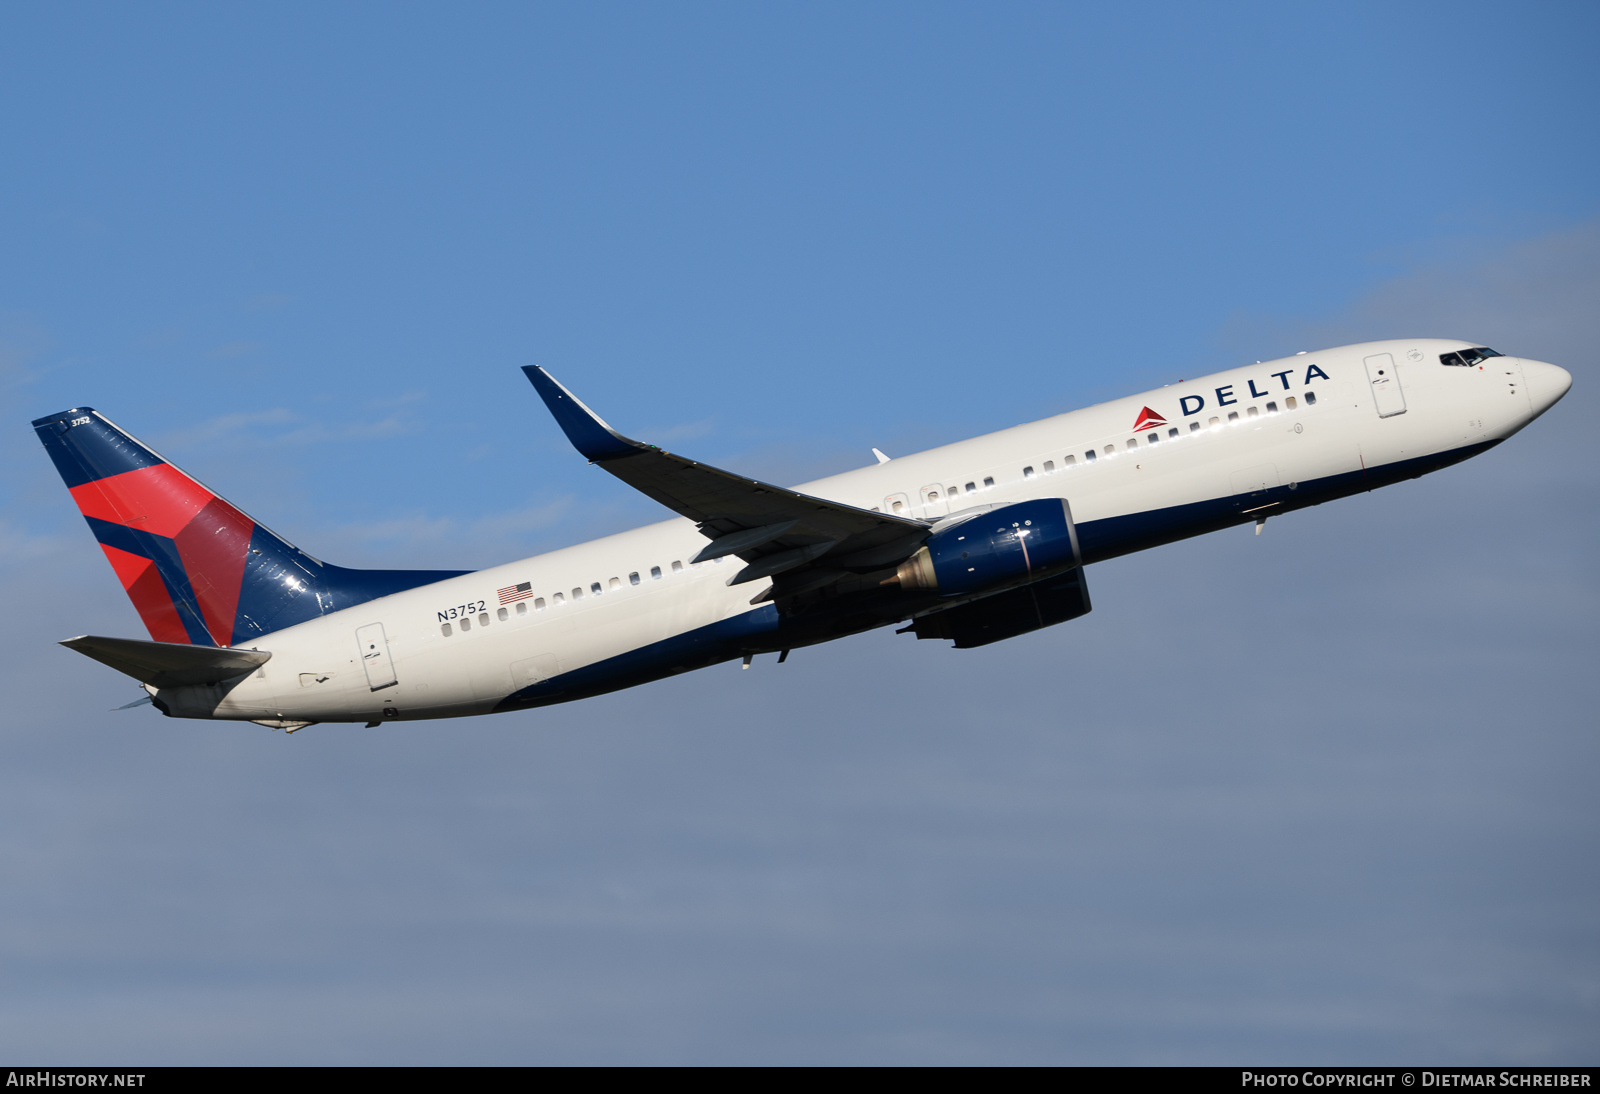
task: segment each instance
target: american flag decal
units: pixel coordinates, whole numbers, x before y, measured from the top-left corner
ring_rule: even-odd
[[[505,605],[532,597],[531,582],[524,582],[511,586],[500,588],[497,592],[499,605]]]

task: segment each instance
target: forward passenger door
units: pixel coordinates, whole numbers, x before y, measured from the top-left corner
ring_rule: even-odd
[[[1366,357],[1364,361],[1379,417],[1384,418],[1406,413],[1406,404],[1398,373],[1392,354],[1382,353]]]

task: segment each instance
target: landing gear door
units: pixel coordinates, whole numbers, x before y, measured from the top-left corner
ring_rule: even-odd
[[[397,681],[382,624],[376,623],[359,628],[356,633],[361,658],[371,690],[375,691],[396,685]]]
[[[1399,375],[1391,354],[1384,353],[1366,357],[1365,364],[1379,418],[1385,418],[1405,413],[1407,409]]]

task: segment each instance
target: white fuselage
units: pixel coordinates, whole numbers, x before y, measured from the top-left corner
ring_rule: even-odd
[[[1571,378],[1553,365],[1497,356],[1470,367],[1443,367],[1438,355],[1471,345],[1453,340],[1415,340],[1363,344],[1255,364],[1060,415],[800,485],[800,493],[932,521],[971,507],[1049,497],[1068,498],[1087,562],[1340,496],[1411,476],[1474,453],[1515,433],[1563,395]],[[772,605],[750,604],[768,582],[727,586],[738,560],[689,564],[707,541],[690,520],[678,518],[391,595],[269,634],[253,646],[274,655],[262,668],[230,686],[167,689],[157,695],[172,715],[293,723],[448,717],[488,713],[520,690],[585,669],[589,694],[609,689],[606,665],[616,665],[615,688],[639,682],[628,657],[748,619],[779,629],[743,649],[785,647]],[[683,669],[737,655],[737,646],[707,647],[684,657]],[[530,591],[503,606],[500,592],[524,583]],[[1147,408],[1164,421],[1133,430]]]

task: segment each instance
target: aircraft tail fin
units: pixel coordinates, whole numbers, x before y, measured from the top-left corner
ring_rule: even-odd
[[[384,595],[467,572],[351,570],[321,563],[254,521],[91,408],[76,408],[33,421],[35,430],[152,637],[157,642],[225,647]]]

